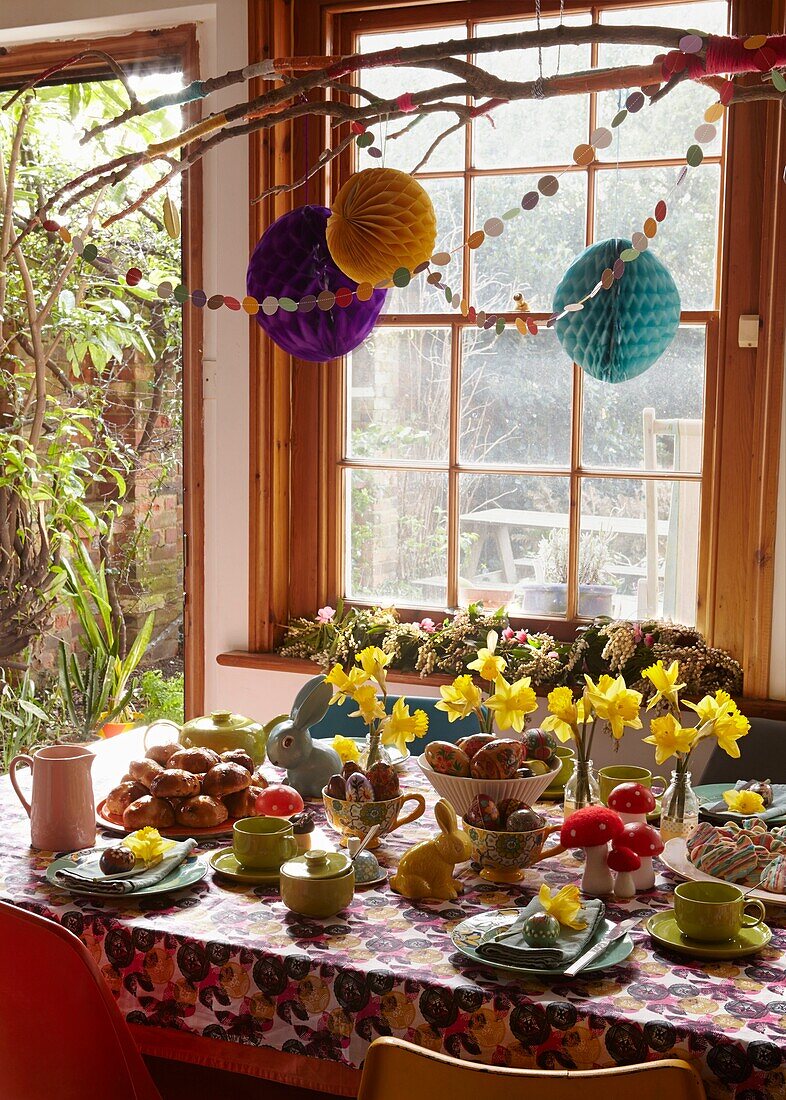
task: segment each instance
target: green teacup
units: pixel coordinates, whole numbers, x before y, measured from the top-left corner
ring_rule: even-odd
[[[560,745],[555,750],[555,755],[559,757],[561,766],[559,771],[550,784],[550,788],[563,788],[572,774],[575,762],[575,752],[569,745]]]
[[[233,827],[233,852],[238,862],[248,868],[273,871],[278,871],[283,863],[299,854],[291,823],[280,818],[251,817],[238,820]]]
[[[661,785],[661,789],[654,792],[657,796],[662,794],[667,785],[666,780],[662,777],[653,775],[648,769],[636,766],[615,765],[601,768],[598,774],[601,799],[604,805],[607,805],[610,794],[620,783],[635,782],[651,789],[653,781]]]
[[[685,936],[698,941],[713,943],[734,939],[743,927],[752,927],[761,923],[765,916],[765,907],[759,899],[747,899],[740,888],[730,883],[702,881],[690,881],[678,885],[674,892],[674,908],[677,925]],[[757,915],[747,912],[753,909]]]

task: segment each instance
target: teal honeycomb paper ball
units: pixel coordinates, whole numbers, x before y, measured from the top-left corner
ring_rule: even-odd
[[[627,262],[621,279],[615,280],[610,290],[600,290],[596,296],[584,303],[582,311],[570,313],[554,324],[557,336],[566,353],[591,376],[605,382],[618,383],[638,376],[655,363],[670,344],[678,329],[680,314],[680,298],[672,276],[662,262],[647,249],[631,262]],[[553,310],[558,313],[568,304],[583,298],[599,281],[604,270],[613,267],[623,250],[631,248],[630,240],[615,238],[599,242],[589,247],[573,261],[556,289]]]

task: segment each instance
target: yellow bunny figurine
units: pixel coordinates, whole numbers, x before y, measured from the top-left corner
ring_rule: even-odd
[[[390,880],[391,887],[398,893],[414,900],[428,898],[443,900],[454,900],[462,890],[461,884],[452,877],[455,864],[469,860],[472,851],[469,837],[458,825],[455,811],[451,804],[441,798],[435,805],[435,818],[442,832],[435,838],[418,843],[402,856],[397,872]]]

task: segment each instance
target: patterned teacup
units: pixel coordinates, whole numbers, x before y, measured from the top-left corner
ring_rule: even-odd
[[[425,800],[420,793],[400,794],[392,799],[381,801],[358,802],[342,800],[330,797],[323,788],[323,800],[327,819],[332,828],[341,835],[341,844],[346,845],[348,838],[353,836],[363,838],[373,825],[380,824],[380,830],[376,837],[370,844],[370,848],[377,847],[381,838],[402,826],[421,817],[425,811]],[[407,802],[414,802],[417,806],[406,816],[398,817],[402,808]]]
[[[521,880],[525,869],[546,858],[563,850],[561,846],[555,846],[544,851],[543,846],[548,836],[560,829],[560,825],[550,826],[543,817],[541,827],[528,831],[512,831],[490,830],[463,822],[463,826],[470,839],[473,851],[472,860],[481,865],[480,877],[496,883],[515,883]]]

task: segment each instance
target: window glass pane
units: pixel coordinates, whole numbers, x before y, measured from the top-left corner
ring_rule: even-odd
[[[690,169],[682,186],[667,199],[668,216],[650,247],[670,271],[679,291],[683,310],[713,309],[715,298],[715,277],[719,219],[720,165],[703,164],[696,169]],[[597,176],[596,240],[620,236],[630,239],[632,233],[641,229],[646,218],[650,216],[657,202],[671,191],[679,169],[674,166],[600,171]]]
[[[347,578],[347,597],[401,603],[446,604],[447,523],[447,474],[406,470],[346,470],[346,499],[347,505],[345,574]]]
[[[579,557],[579,614],[587,618],[601,613],[631,619],[664,618],[687,625],[694,625],[696,617],[700,488],[699,482],[588,478],[581,482],[581,516],[582,544]]]
[[[670,157],[682,157],[693,140],[694,131],[703,121],[703,112],[709,104],[717,100],[717,91],[692,81],[685,81],[668,93],[664,100],[651,106],[645,106],[639,114],[629,116],[615,132],[617,139],[609,148],[600,152],[601,159],[608,160],[656,159]],[[728,6],[725,0],[710,0],[703,2],[626,8],[601,12],[601,21],[608,24],[669,26],[720,34],[727,34]],[[599,48],[599,67],[649,63],[662,50],[655,46],[627,46],[603,44]],[[599,93],[597,104],[598,125],[608,126],[616,113],[624,104],[628,90]],[[721,150],[722,127],[718,126],[718,136],[712,143],[702,146],[706,154],[718,154]]]
[[[638,468],[697,472],[701,471],[706,332],[704,326],[682,326],[666,352],[650,369],[632,380],[619,384],[604,383],[585,374],[583,380],[583,465],[598,466],[632,469]]]
[[[346,453],[353,457],[363,457],[448,462],[450,379],[450,329],[404,329],[378,326],[367,339],[347,360],[347,428]]]
[[[538,588],[540,547],[554,528],[568,527],[569,481],[567,477],[541,477],[483,474],[467,474],[460,477],[459,601],[462,605],[481,600],[488,606],[506,605],[512,610],[534,614],[564,615],[564,601],[560,604],[561,590],[548,594],[551,611],[539,611],[543,604],[542,584]]]
[[[572,365],[560,347],[553,330],[543,330],[535,337],[524,337],[510,328],[497,338],[491,332],[469,329],[464,333],[461,387],[460,461],[474,464],[481,463],[528,466],[570,466]]]
[[[542,198],[534,210],[521,212],[519,216],[506,223],[502,236],[486,239],[481,247],[473,252],[472,303],[488,312],[496,310],[511,311],[516,307],[511,295],[521,291],[533,311],[547,312],[551,310],[554,291],[566,268],[584,247],[586,236],[586,210],[587,176],[583,171],[562,176],[558,193],[551,198]],[[538,175],[480,177],[474,183],[473,228],[480,228],[488,216],[499,216],[510,208],[519,207],[524,194],[536,188]]]
[[[435,251],[450,251],[460,245],[463,239],[463,180],[446,178],[448,179],[428,179],[420,181],[430,196],[435,210],[437,229]],[[425,273],[413,278],[405,289],[392,288],[388,293],[384,312],[394,314],[431,314],[445,312],[447,308],[443,291],[427,284]],[[447,282],[455,289],[461,289],[461,260],[459,252],[445,271]]]
[[[487,119],[478,119],[473,128],[473,160],[476,167],[487,168],[517,166],[570,164],[572,151],[579,142],[586,141],[588,134],[589,96],[566,96],[544,101],[522,101],[498,107],[493,113],[493,124]],[[487,71],[506,80],[531,81],[539,75],[537,49],[479,55],[476,61]],[[591,66],[590,45],[542,49],[543,77],[587,69]],[[532,18],[515,21],[478,24],[475,33],[477,37],[536,30],[536,20]],[[590,23],[590,15],[586,14],[565,17],[564,23],[572,26]],[[545,28],[556,26],[560,20],[543,18],[540,25]]]
[[[409,172],[413,170],[436,137],[457,120],[451,113],[426,114],[417,124],[400,137],[392,139],[391,135],[406,128],[414,115],[373,127],[375,143],[383,149],[385,166]],[[357,84],[365,90],[388,100],[395,99],[405,91],[416,92],[451,82],[451,77],[441,71],[422,68],[407,68],[405,79],[399,67],[361,70],[357,75]],[[467,39],[466,28],[460,24],[408,31],[400,30],[384,34],[361,35],[358,40],[357,52],[364,53],[456,39]],[[458,170],[464,167],[465,134],[463,128],[442,141],[426,165],[429,171]],[[380,162],[372,160],[364,151],[358,150],[357,161],[358,168],[377,167]]]

